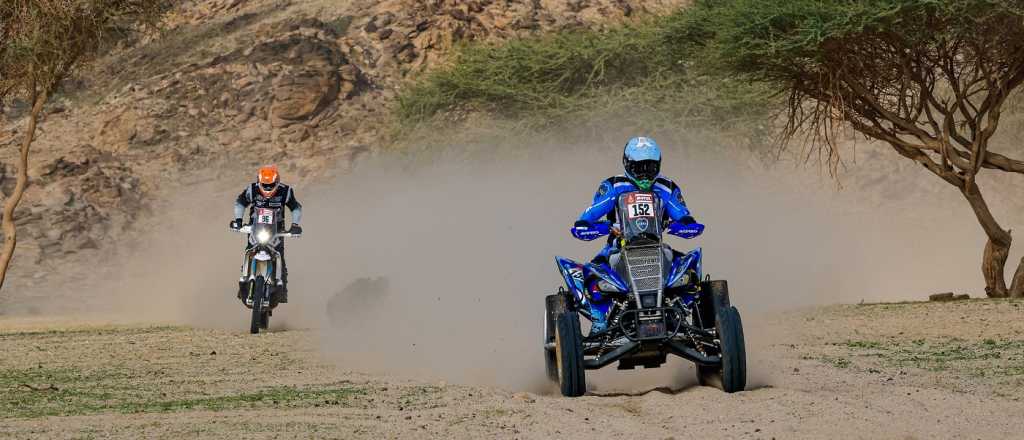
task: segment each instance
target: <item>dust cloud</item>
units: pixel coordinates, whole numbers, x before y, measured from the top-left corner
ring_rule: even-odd
[[[552,260],[555,254],[586,261],[601,245],[572,240],[568,229],[604,177],[620,173],[621,137],[565,146],[553,140],[532,141],[528,146],[494,148],[487,146],[435,147],[381,153],[361,159],[353,171],[329,183],[297,189],[305,212],[305,237],[286,243],[291,277],[291,303],[280,307],[272,320],[273,329],[316,328],[325,352],[345,369],[538,391],[547,389],[541,358],[543,296],[555,291],[561,282]],[[811,304],[919,298],[934,291],[976,287],[980,282],[974,265],[982,242],[973,221],[961,206],[900,211],[854,189],[836,193],[835,182],[808,169],[785,165],[766,167],[751,154],[718,146],[710,140],[661,134],[656,137],[665,149],[663,173],[679,182],[693,214],[709,228],[697,240],[668,239],[677,248],[705,247],[705,272],[729,280],[732,298],[746,318],[749,347],[767,344],[758,315]],[[131,260],[110,273],[101,294],[93,295],[96,306],[133,321],[153,321],[246,330],[248,315],[234,297],[243,238],[227,231],[232,201],[249,176],[238,176],[238,181],[227,185],[226,179],[197,184],[187,195],[167,203],[145,227],[152,234],[135,249],[126,251]],[[611,368],[588,375],[595,391],[610,392],[668,385],[678,388],[693,384],[693,374],[686,362],[674,361],[669,367],[650,372],[618,372]],[[753,366],[763,351],[750,349]]]
[[[620,147],[618,143],[565,145],[554,143],[504,149],[437,147],[411,153],[382,154],[360,163],[353,172],[307,196],[307,242],[292,244],[294,298],[302,298],[283,314],[290,325],[296,318],[303,326],[323,319],[329,309],[331,320],[315,324],[324,329],[325,347],[341,364],[354,369],[441,378],[452,381],[537,390],[545,386],[541,364],[542,297],[560,286],[553,255],[588,260],[601,244],[574,241],[566,231],[581,210],[587,206],[601,178],[620,173]],[[860,209],[855,195],[837,197],[831,179],[784,166],[770,169],[700,140],[661,137],[666,148],[664,173],[678,180],[696,217],[709,225],[707,233],[696,241],[672,240],[679,249],[705,245],[707,273],[730,280],[734,303],[748,316],[751,344],[761,344],[758,314],[812,304],[920,297],[933,281],[949,288],[952,273],[934,270],[944,255],[913,248],[914,259],[906,259],[905,242],[934,243],[933,230],[923,227],[913,215],[903,223],[897,214]],[[646,373],[603,371],[590,375],[597,390],[614,390],[663,385],[683,387],[694,383],[686,363],[676,362],[674,367]],[[751,349],[752,365],[761,353]],[[943,215],[943,227],[953,220]]]

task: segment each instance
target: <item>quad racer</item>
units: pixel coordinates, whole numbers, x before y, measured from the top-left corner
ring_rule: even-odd
[[[585,241],[590,241],[608,234],[610,226],[617,222],[615,209],[616,201],[621,194],[636,191],[652,191],[662,202],[665,208],[663,223],[675,222],[681,225],[689,225],[697,223],[687,207],[680,188],[674,181],[660,174],[662,156],[660,147],[653,138],[646,137],[633,137],[624,145],[623,158],[624,175],[610,177],[601,182],[590,206],[581,214],[571,230],[573,237]],[[596,264],[607,263],[611,254],[619,251],[616,238],[609,235],[607,243],[591,261]],[[605,313],[606,307],[599,301],[591,303],[591,312],[595,320],[592,328],[596,331],[603,330],[607,324]]]

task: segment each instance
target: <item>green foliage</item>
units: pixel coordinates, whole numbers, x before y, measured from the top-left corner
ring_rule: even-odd
[[[827,71],[859,42],[875,39],[906,47],[926,45],[931,42],[975,36],[979,39],[1000,40],[1000,31],[1021,32],[1022,3],[1018,1],[998,0],[876,0],[854,1],[786,0],[731,0],[719,1],[703,0],[671,20],[671,37],[677,50],[695,51],[708,61],[707,69],[726,75],[740,74],[757,80],[792,81],[796,74],[817,69]]]
[[[887,342],[865,341],[848,341],[843,345],[854,350],[854,355],[877,358],[887,367],[910,367],[939,372],[951,371],[959,374],[992,377],[1014,377],[1024,374],[1024,341],[985,339],[981,341],[967,341],[955,338],[948,339],[920,339],[909,341],[892,340]]]
[[[352,399],[365,393],[364,389],[347,383],[327,384],[313,388],[300,388],[289,386],[273,386],[247,392],[211,396],[201,395],[173,398],[150,388],[149,384],[132,383],[138,379],[131,373],[116,369],[82,370],[71,368],[0,369],[0,418],[11,417],[28,418],[106,413],[142,413],[193,410],[221,411],[254,408],[289,408],[322,405],[348,405]]]
[[[691,74],[690,61],[676,59],[667,41],[665,31],[666,20],[662,18],[603,31],[573,31],[497,44],[470,45],[462,48],[451,65],[429,73],[399,96],[398,116],[404,124],[425,122],[445,113],[465,110],[484,111],[500,117],[523,119],[529,125],[545,125],[571,118],[586,117],[595,114],[619,116],[623,118],[646,117],[656,114],[674,123],[680,120],[726,123],[754,113],[763,114],[767,97],[763,89],[743,82],[712,80],[708,77]]]
[[[34,96],[51,94],[68,74],[81,65],[99,56],[108,44],[136,28],[153,25],[171,3],[167,0],[5,0],[0,3],[0,100],[11,93],[34,100]]]
[[[800,131],[810,135],[811,147],[826,156],[833,172],[841,162],[834,140],[840,126],[849,126],[867,137],[890,144],[901,155],[916,162],[954,186],[969,188],[981,167],[1024,173],[1024,162],[984,153],[998,124],[1001,109],[1009,94],[1024,82],[1024,2],[1007,0],[786,0],[702,0],[668,21],[668,37],[677,57],[693,57],[707,61],[700,66],[706,75],[761,84],[787,97],[787,125],[781,140],[793,140]],[[1006,295],[1006,288],[987,279],[992,296]]]
[[[474,45],[463,48],[452,66],[429,75],[400,98],[400,113],[403,118],[414,119],[461,105],[484,108],[508,115],[516,115],[535,110],[555,109],[570,106],[573,100],[588,98],[595,90],[612,85],[627,87],[638,85],[647,78],[663,73],[666,62],[654,39],[640,28],[631,26],[603,33],[578,31],[551,35],[540,38],[516,40],[497,45]]]

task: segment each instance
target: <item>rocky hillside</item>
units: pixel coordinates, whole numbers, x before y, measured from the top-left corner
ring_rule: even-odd
[[[356,156],[386,144],[391,102],[405,81],[444,61],[458,43],[473,41],[495,41],[544,32],[576,28],[599,28],[643,14],[660,13],[685,3],[681,0],[468,0],[354,0],[183,0],[165,18],[163,32],[126,41],[91,70],[65,85],[65,93],[52,101],[33,148],[29,189],[19,211],[20,241],[13,271],[15,282],[44,277],[69,254],[88,258],[134,224],[159,199],[195,180],[227,179],[239,184],[258,163],[277,162],[292,180],[309,181],[343,168]],[[0,188],[6,195],[13,187],[13,145],[20,139],[25,109],[15,101],[0,109]]]

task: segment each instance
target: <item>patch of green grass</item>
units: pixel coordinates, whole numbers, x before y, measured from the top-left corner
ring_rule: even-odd
[[[480,111],[503,118],[520,120],[524,125],[542,127],[568,120],[603,115],[622,119],[643,118],[646,126],[657,125],[649,120],[656,117],[676,125],[682,122],[721,126],[748,119],[763,120],[772,102],[764,90],[747,82],[716,80],[691,72],[691,65],[700,61],[681,58],[666,35],[668,18],[658,18],[605,30],[576,30],[494,44],[471,44],[462,48],[450,65],[428,73],[401,92],[397,109],[400,125],[407,127],[437,122],[451,112]]]
[[[352,397],[363,394],[365,390],[350,385],[340,386],[334,384],[321,389],[304,389],[283,386],[267,388],[253,392],[213,397],[159,401],[129,402],[117,406],[116,410],[123,413],[156,412],[164,412],[199,409],[213,411],[217,411],[261,407],[289,408],[315,406],[347,405]]]
[[[967,341],[956,338],[934,340],[922,339],[881,343],[874,341],[848,341],[843,346],[861,352],[856,355],[877,357],[886,365],[894,367],[909,367],[938,372],[946,371],[975,376],[992,377],[1024,376],[1024,340],[997,340],[989,338],[981,341]]]
[[[848,341],[842,345],[849,348],[866,349],[878,349],[882,347],[882,343],[875,341]]]
[[[0,340],[9,339],[17,339],[39,337],[53,337],[68,338],[86,335],[89,336],[107,336],[111,335],[124,336],[131,336],[164,333],[167,332],[184,332],[191,331],[189,327],[175,326],[124,327],[110,326],[112,327],[96,327],[64,329],[53,329],[29,331],[0,332]]]
[[[443,392],[443,388],[436,386],[414,386],[405,389],[399,398],[400,405],[406,408],[412,408],[423,409],[438,408],[446,405],[440,403],[438,398]]]
[[[845,369],[851,367],[851,361],[846,358],[834,356],[824,356],[820,359],[836,368],[840,368]]]
[[[0,370],[0,417],[32,418],[36,417],[78,415],[115,412],[124,413],[168,412],[200,409],[214,411],[262,407],[286,408],[331,405],[346,405],[352,397],[365,393],[365,389],[346,383],[327,384],[317,388],[300,388],[284,386],[269,387],[249,392],[216,396],[201,396],[185,398],[166,398],[161,394],[139,389],[125,383],[109,382],[117,373],[113,371],[97,371],[85,372],[67,368],[57,369],[34,368],[22,370]]]

